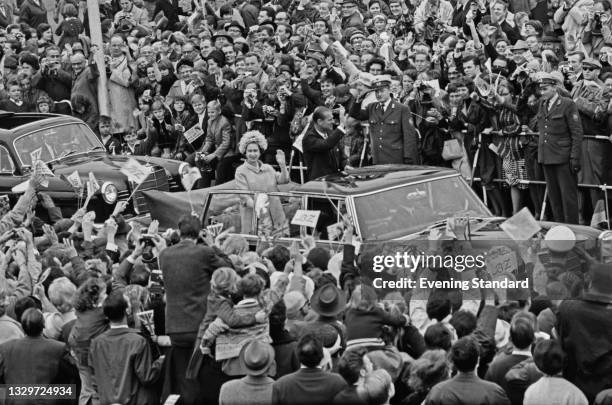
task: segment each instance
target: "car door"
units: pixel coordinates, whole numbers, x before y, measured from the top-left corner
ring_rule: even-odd
[[[337,197],[328,197],[321,195],[304,195],[278,192],[280,193],[270,193],[270,197],[277,197],[281,199],[283,208],[286,218],[289,223],[289,232],[275,240],[275,244],[280,244],[288,247],[294,242],[300,243],[304,237],[309,236],[314,237],[316,245],[334,252],[341,252],[343,247],[342,238],[344,229],[343,216],[347,217],[347,207],[345,198]],[[317,222],[315,227],[301,226],[291,224],[297,210],[319,211]]]
[[[18,173],[17,167],[8,149],[4,144],[0,144],[0,195],[11,195],[13,187],[27,180],[27,176],[20,176]],[[12,195],[10,199],[14,199]]]
[[[202,221],[203,226],[215,236],[224,231],[231,229],[230,234],[240,235],[246,239],[250,245],[256,245],[258,237],[256,231],[257,227],[254,206],[256,199],[256,193],[244,190],[220,190],[209,193],[206,200]]]

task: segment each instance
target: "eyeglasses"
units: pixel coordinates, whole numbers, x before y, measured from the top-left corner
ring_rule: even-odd
[[[583,67],[583,71],[594,71],[599,69],[600,68],[592,67]]]

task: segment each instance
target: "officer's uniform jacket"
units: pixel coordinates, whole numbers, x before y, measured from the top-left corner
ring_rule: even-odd
[[[581,145],[583,137],[583,129],[577,106],[574,101],[569,98],[558,96],[552,107],[548,110],[548,100],[541,100],[538,113],[538,129],[539,133],[538,146],[538,157],[539,163],[546,164],[559,164],[568,163],[570,159],[575,159],[580,160],[581,156]]]
[[[419,164],[418,137],[417,132],[411,122],[409,107],[400,103],[395,100],[391,100],[386,111],[383,111],[384,106],[379,102],[369,104],[366,110],[360,110],[360,103],[355,103],[350,115],[359,120],[365,120],[369,121],[369,127],[373,164]]]

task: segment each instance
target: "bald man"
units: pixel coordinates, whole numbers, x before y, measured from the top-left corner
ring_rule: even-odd
[[[78,94],[83,96],[90,102],[92,110],[96,116],[98,113],[97,82],[99,75],[96,63],[94,62],[88,64],[86,59],[82,54],[78,53],[71,56],[70,59],[73,77],[73,82],[71,92],[71,97],[74,98],[74,96]]]

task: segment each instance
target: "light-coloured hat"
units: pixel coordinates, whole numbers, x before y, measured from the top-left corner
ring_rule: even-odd
[[[375,77],[372,83],[372,87],[375,89],[383,88],[385,87],[389,87],[391,83],[392,80],[390,75],[382,74],[384,75],[379,75]]]

